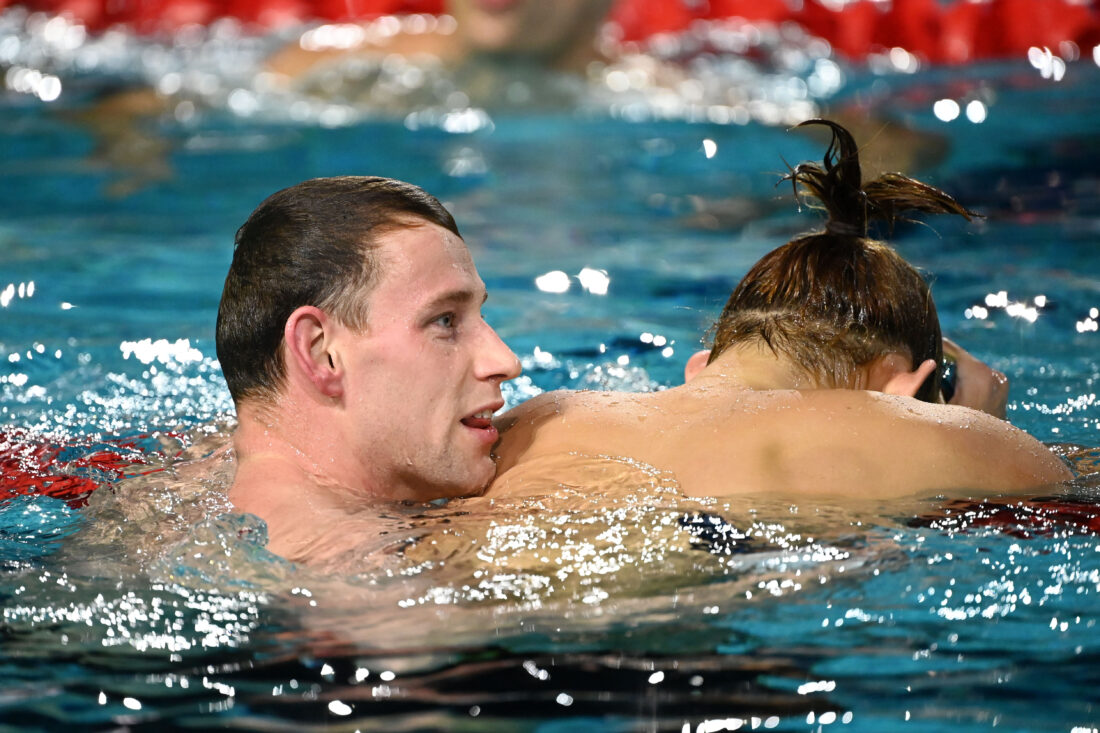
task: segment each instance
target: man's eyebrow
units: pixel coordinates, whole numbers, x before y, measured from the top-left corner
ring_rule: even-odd
[[[424,307],[430,310],[449,304],[459,304],[477,301],[480,292],[480,302],[483,304],[488,298],[488,292],[483,290],[461,289],[457,289],[442,293],[427,303]]]

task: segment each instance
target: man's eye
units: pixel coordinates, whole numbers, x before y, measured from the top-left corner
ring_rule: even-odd
[[[446,313],[436,318],[433,323],[447,329],[454,328],[456,319],[455,314],[451,313]]]

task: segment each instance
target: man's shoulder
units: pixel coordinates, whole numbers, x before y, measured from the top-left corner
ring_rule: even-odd
[[[849,411],[840,418],[861,422],[862,433],[875,438],[866,450],[876,450],[876,443],[906,465],[956,477],[947,483],[975,488],[1010,489],[1036,488],[1071,478],[1069,470],[1042,442],[1006,421],[981,411],[957,405],[928,403],[908,397],[853,391],[848,397],[851,404],[860,408]]]
[[[616,425],[630,422],[629,416],[633,411],[630,406],[639,397],[630,393],[562,390],[542,393],[511,409],[494,422],[502,435],[494,451],[498,459],[498,472],[507,469],[522,457],[529,459],[532,455],[572,450],[576,445],[588,445],[597,438],[617,434]]]
[[[1007,422],[983,412],[962,406],[924,402],[915,398],[858,390],[821,390],[805,393],[800,400],[800,421],[810,430],[832,425],[837,435],[866,434],[876,436],[876,443],[897,443],[928,450],[947,444],[973,449],[1038,442]]]
[[[645,394],[580,390],[556,390],[542,393],[516,406],[505,413],[496,421],[499,429],[508,430],[524,422],[546,422],[558,418],[585,419],[614,419],[619,411],[630,410],[632,405],[645,401]]]

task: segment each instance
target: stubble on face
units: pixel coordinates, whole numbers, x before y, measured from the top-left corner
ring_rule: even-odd
[[[367,327],[357,334],[346,333],[349,383],[347,406],[359,464],[372,475],[380,493],[396,498],[422,500],[479,493],[496,473],[487,432],[469,427],[471,416],[500,404],[500,381],[480,378],[478,362],[487,335],[480,311],[486,292],[463,240],[434,224],[425,223],[384,234],[375,252],[381,274],[369,296]]]

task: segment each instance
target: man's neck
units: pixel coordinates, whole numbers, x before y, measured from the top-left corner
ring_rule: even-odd
[[[354,512],[370,503],[372,492],[363,477],[359,477],[333,447],[344,443],[327,422],[286,407],[277,410],[242,406],[238,409],[239,423],[234,435],[234,446],[238,460],[238,472],[229,493],[235,505],[261,502],[267,506],[280,495],[294,495],[299,502],[308,498],[313,507]]]
[[[228,497],[238,511],[257,515],[267,523],[270,550],[289,559],[304,560],[314,556],[318,542],[334,527],[375,504],[376,500],[365,480],[357,476],[332,448],[344,444],[325,421],[310,418],[284,406],[281,410],[257,409],[251,406],[238,406],[239,425],[233,436],[238,466]],[[309,425],[309,432],[300,428]]]

